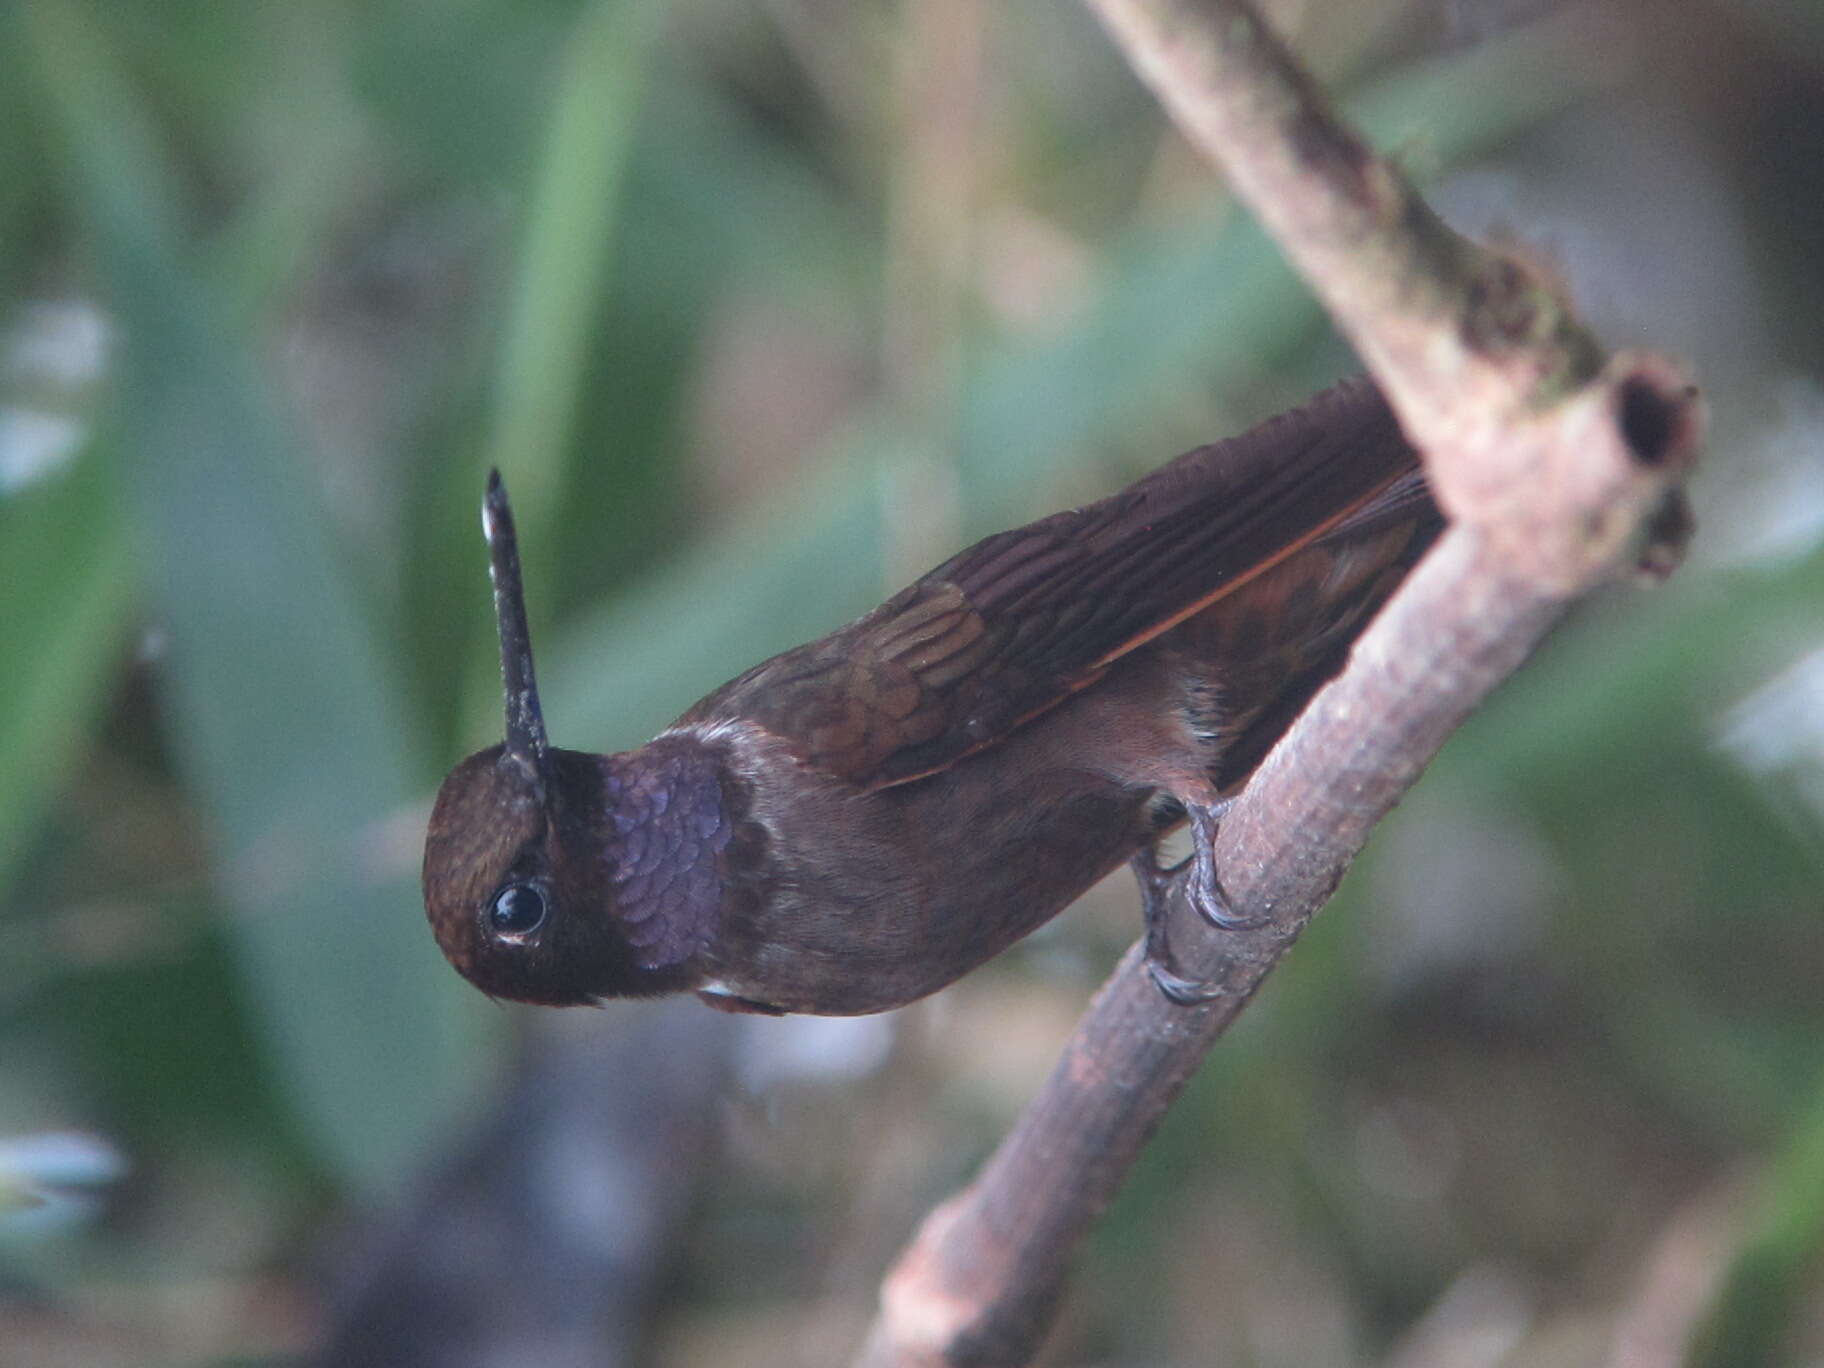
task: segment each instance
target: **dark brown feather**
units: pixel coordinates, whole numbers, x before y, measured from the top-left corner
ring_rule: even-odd
[[[867,790],[897,784],[945,769],[1093,683],[1114,660],[1251,584],[1279,580],[1283,589],[1322,577],[1315,563],[1295,576],[1274,576],[1274,568],[1336,534],[1350,544],[1376,536],[1383,525],[1410,524],[1415,503],[1430,511],[1414,453],[1378,391],[1356,380],[1241,436],[1193,450],[1107,499],[984,539],[939,566],[879,608],[829,637],[768,661],[706,697],[678,725],[739,718],[781,736],[805,762]],[[1264,583],[1248,606],[1219,628],[1232,632],[1265,610],[1271,594]],[[1279,670],[1278,685],[1298,684],[1310,661]],[[1273,699],[1243,708],[1250,726]],[[1242,659],[1265,660],[1265,642]],[[1333,562],[1343,551],[1341,540],[1325,553]]]

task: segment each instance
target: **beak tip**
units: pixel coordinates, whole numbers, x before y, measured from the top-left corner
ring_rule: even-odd
[[[498,468],[491,468],[482,505],[482,522],[484,537],[491,548],[497,543],[503,522],[510,525],[511,513],[504,484]]]

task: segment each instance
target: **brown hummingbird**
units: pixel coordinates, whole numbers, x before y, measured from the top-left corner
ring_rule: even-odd
[[[758,665],[704,698],[647,746],[610,756],[550,747],[538,702],[511,511],[497,471],[483,501],[506,696],[505,741],[464,759],[443,782],[429,826],[422,874],[427,914],[441,949],[460,972],[490,995],[554,1005],[691,990],[726,1010],[855,1014],[889,1009],[934,992],[1045,922],[1125,859],[1142,880],[1149,968],[1169,997],[1194,1003],[1208,990],[1176,969],[1165,937],[1166,879],[1153,854],[1163,833],[1189,819],[1189,900],[1215,926],[1236,925],[1222,899],[1211,845],[1221,811],[1322,683],[1337,672],[1364,624],[1439,533],[1442,523],[1413,451],[1380,393],[1358,379],[1239,436],[1191,451],[1104,500],[989,537],[962,551],[856,622]]]

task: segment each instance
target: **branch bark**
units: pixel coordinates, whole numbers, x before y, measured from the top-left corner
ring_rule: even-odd
[[[1174,894],[1174,943],[1188,972],[1215,977],[1224,993],[1197,1009],[1169,1004],[1145,975],[1137,945],[1096,997],[1043,1088],[973,1184],[932,1213],[885,1282],[880,1312],[858,1362],[870,1366],[1025,1364],[1049,1327],[1073,1250],[1192,1073],[1337,884],[1374,824],[1395,804],[1455,727],[1517,666],[1576,598],[1631,563],[1658,574],[1673,568],[1690,527],[1678,483],[1694,459],[1702,423],[1696,392],[1678,365],[1648,353],[1605,358],[1546,276],[1520,258],[1490,252],[1447,229],[1401,177],[1334,118],[1311,82],[1244,0],[1087,0],[1183,130],[1210,156],[1311,283],[1388,394],[1453,525],[1357,644],[1348,669],[1320,693],[1224,818],[1216,851],[1227,897],[1240,918],[1266,917],[1259,929],[1210,935]]]

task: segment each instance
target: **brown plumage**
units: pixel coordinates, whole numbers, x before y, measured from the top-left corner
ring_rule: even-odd
[[[886,1009],[936,990],[1043,922],[1123,859],[1140,861],[1154,974],[1171,996],[1194,1001],[1200,988],[1172,970],[1149,856],[1157,836],[1188,815],[1193,832],[1192,901],[1217,924],[1225,920],[1209,848],[1224,795],[1240,786],[1320,684],[1340,667],[1352,639],[1441,528],[1412,451],[1377,391],[1357,380],[1238,437],[1190,452],[1106,499],[977,542],[857,621],[755,667],[699,702],[648,747],[611,757],[548,748],[537,709],[510,518],[496,480],[487,505],[509,703],[507,743],[469,758],[446,780],[430,825],[424,871],[427,914],[451,963],[489,993],[553,1004],[694,988],[717,1005],[753,1010],[852,1013]]]

